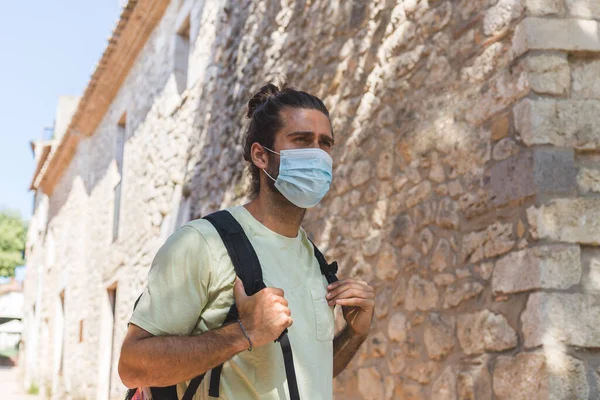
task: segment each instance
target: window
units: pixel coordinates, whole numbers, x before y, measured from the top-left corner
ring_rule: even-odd
[[[114,320],[116,308],[116,292],[117,288],[115,284],[113,286],[107,289],[109,298],[110,308],[113,320]]]
[[[186,90],[187,86],[188,70],[190,46],[190,17],[188,15],[183,22],[177,31],[175,38],[174,73],[176,83],[179,94],[181,94]]]
[[[100,316],[98,334],[99,339],[98,344],[98,365],[99,377],[96,395],[95,399],[108,399],[112,384],[114,371],[113,366],[115,359],[113,351],[114,341],[114,336],[115,310],[117,290],[117,284],[116,282],[106,288],[105,295],[101,297],[100,306]]]
[[[118,239],[119,231],[120,207],[122,181],[120,180],[115,187],[114,192],[114,209],[113,232],[113,239],[112,237],[113,242]]]
[[[41,191],[41,189],[38,189],[35,194],[35,204],[34,213],[36,217],[36,223],[38,234],[41,234],[46,228],[48,221],[48,216],[49,200],[48,196]]]
[[[119,235],[120,208],[123,176],[123,168],[124,148],[126,136],[126,112],[121,117],[118,124],[116,135],[116,162],[119,175],[119,180],[114,189],[114,203],[113,226],[113,242],[117,240]]]
[[[190,221],[191,205],[191,197],[188,192],[187,194],[184,191],[184,196],[179,207],[176,218],[175,223],[174,230],[177,229],[185,224]]]
[[[174,189],[171,205],[171,210],[166,216],[162,223],[160,237],[161,241],[165,241],[175,230],[190,221],[191,207],[191,194],[187,184],[183,186],[179,184],[177,184]]]
[[[62,377],[64,366],[64,355],[65,333],[65,291],[64,289],[59,293],[60,301],[57,311],[56,320],[55,342],[57,345],[56,352],[58,356],[58,375]]]
[[[48,270],[54,266],[56,259],[56,249],[54,237],[54,229],[49,229],[47,234],[45,238],[46,256],[46,265]]]
[[[32,213],[33,214],[35,214],[36,209],[38,205],[39,199],[39,188],[34,194],[33,198]]]

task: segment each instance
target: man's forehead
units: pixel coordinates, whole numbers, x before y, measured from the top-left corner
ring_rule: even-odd
[[[323,134],[332,135],[329,118],[319,110],[307,109],[285,108],[281,113],[285,124],[286,130],[294,131],[313,132],[317,134]]]

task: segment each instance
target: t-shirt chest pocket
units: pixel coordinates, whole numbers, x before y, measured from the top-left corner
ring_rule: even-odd
[[[317,340],[324,341],[332,341],[334,337],[334,314],[332,309],[327,303],[325,287],[318,287],[316,288],[311,288],[311,292],[315,315],[316,325],[316,334]]]

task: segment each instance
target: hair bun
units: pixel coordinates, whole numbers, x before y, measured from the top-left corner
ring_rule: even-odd
[[[280,89],[276,85],[269,83],[260,88],[260,90],[252,96],[248,103],[248,107],[247,118],[252,118],[255,112],[259,107],[267,102],[269,98],[274,97],[280,93]]]

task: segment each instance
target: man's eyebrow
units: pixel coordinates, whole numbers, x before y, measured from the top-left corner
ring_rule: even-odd
[[[330,142],[330,143],[332,146],[335,142],[334,138],[331,136],[325,134],[321,134],[321,136],[325,136],[325,139]]]
[[[314,132],[310,131],[295,131],[287,134],[287,136],[298,135],[314,135]]]
[[[287,134],[286,136],[301,135],[309,135],[314,136],[315,134],[314,132],[310,131],[295,131]],[[331,141],[331,143],[334,143],[335,142],[333,137],[328,134],[325,134],[323,133],[318,135],[320,138],[325,137],[325,139]]]

